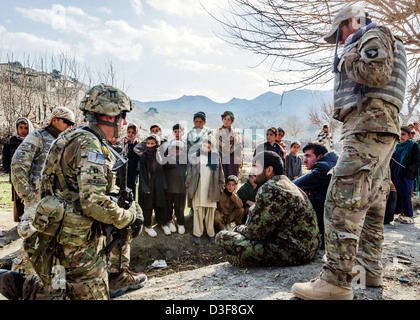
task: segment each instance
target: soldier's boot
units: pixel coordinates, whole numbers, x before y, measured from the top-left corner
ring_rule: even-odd
[[[127,291],[139,289],[143,287],[147,281],[147,276],[142,273],[135,273],[129,270],[124,270],[119,273],[109,273],[109,287],[110,297],[113,298],[120,296],[127,292]]]
[[[261,266],[261,265],[257,263],[252,261],[248,261],[241,258],[237,256],[233,255],[226,255],[226,258],[229,263],[234,266],[241,267],[254,267]]]
[[[353,300],[353,293],[352,289],[348,289],[336,286],[324,280],[318,278],[305,283],[295,283],[292,287],[292,291],[293,295],[299,298],[306,300]]]
[[[19,272],[12,271],[1,269],[0,272],[0,293],[5,297],[10,300],[18,300],[22,299],[23,286],[25,279],[24,274]]]
[[[383,277],[381,276],[371,276],[366,274],[366,286],[373,287],[381,287],[383,284]]]

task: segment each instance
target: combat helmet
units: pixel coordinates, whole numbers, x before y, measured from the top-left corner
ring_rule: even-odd
[[[118,124],[120,116],[125,117],[127,112],[132,111],[132,103],[129,97],[122,91],[112,86],[106,85],[102,83],[102,84],[94,86],[87,91],[80,104],[78,109],[82,110],[85,116],[85,121],[93,123],[100,123],[112,126],[114,126],[114,137],[118,137]],[[116,119],[114,123],[98,119],[97,115],[101,115],[116,116]]]

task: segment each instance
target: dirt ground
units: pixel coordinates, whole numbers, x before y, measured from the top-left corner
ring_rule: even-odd
[[[319,252],[314,261],[306,265],[286,268],[241,268],[235,267],[226,262],[223,255],[217,246],[209,243],[207,237],[203,236],[202,245],[194,245],[192,241],[192,220],[187,217],[186,234],[182,235],[176,233],[166,237],[161,230],[157,228],[158,236],[152,239],[144,232],[133,241],[131,249],[131,266],[134,271],[146,273],[149,279],[143,289],[130,292],[116,299],[119,300],[294,300],[290,287],[296,282],[308,281],[318,274],[321,268],[323,251]],[[416,216],[414,225],[406,225],[396,222],[385,226],[383,251],[384,283],[382,288],[363,287],[363,283],[355,283],[355,300],[420,300],[420,218]],[[11,259],[23,242],[19,239],[9,242],[17,238],[10,212],[0,212],[0,229],[4,231],[0,241],[0,268],[10,268]],[[150,265],[157,259],[165,260],[167,268],[154,268]],[[416,215],[420,212],[416,207]]]

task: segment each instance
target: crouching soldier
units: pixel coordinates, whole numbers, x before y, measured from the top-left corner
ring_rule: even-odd
[[[77,300],[108,299],[113,296],[118,296],[129,290],[141,288],[148,278],[142,273],[134,273],[128,270],[130,241],[141,231],[142,219],[141,209],[134,200],[128,208],[121,208],[110,196],[115,190],[116,175],[113,168],[118,156],[112,147],[118,140],[122,128],[126,123],[126,113],[132,110],[131,100],[122,92],[115,88],[101,84],[90,89],[86,94],[80,105],[89,125],[68,131],[59,137],[52,145],[42,174],[39,192],[41,200],[38,205],[33,223],[36,232],[25,240],[24,247],[37,274],[26,277],[23,287],[23,299],[53,299],[59,295],[55,289],[63,289],[65,298]],[[104,246],[104,228],[107,224],[119,230],[127,230],[125,236],[126,244],[121,247],[113,247],[109,266],[106,255],[101,252]],[[11,284],[13,275],[1,276],[0,282]]]
[[[247,225],[239,225],[232,231],[220,231],[216,236],[216,242],[226,254],[227,261],[234,265],[242,267],[261,266],[288,266],[304,264],[313,260],[321,244],[316,215],[306,194],[290,181],[284,174],[283,164],[279,155],[272,151],[264,151],[257,154],[253,160],[253,167],[251,173],[256,175],[256,182],[260,187],[257,194],[255,203],[250,210],[251,217]]]

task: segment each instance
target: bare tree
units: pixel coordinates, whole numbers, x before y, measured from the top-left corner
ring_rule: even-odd
[[[420,71],[420,67],[417,67],[416,72],[410,84],[407,89],[406,99],[407,101],[407,114],[400,113],[401,122],[404,125],[408,124],[409,121],[414,118],[419,118],[420,114]]]
[[[288,116],[283,127],[283,128],[287,133],[287,134],[292,136],[293,140],[295,140],[305,132],[304,127],[302,124],[302,120],[298,118],[298,117],[294,115],[295,116]]]
[[[294,89],[301,88],[311,85],[323,85],[332,79],[331,70],[331,50],[334,46],[325,42],[322,38],[331,26],[332,20],[336,13],[346,5],[359,5],[366,9],[374,20],[391,27],[404,41],[409,58],[409,66],[412,70],[420,61],[420,19],[420,0],[408,1],[404,0],[388,1],[371,0],[365,1],[331,1],[327,0],[309,1],[287,0],[283,1],[273,0],[228,0],[228,8],[220,9],[220,16],[211,15],[220,22],[225,32],[218,34],[220,38],[237,47],[248,50],[262,57],[261,61],[270,61],[274,72],[297,72],[300,76],[296,79],[285,78],[269,80],[270,86],[290,86]]]
[[[333,114],[334,108],[332,103],[326,103],[324,102],[321,106],[321,110],[317,110],[313,108],[310,110],[309,117],[310,122],[320,128],[322,128],[323,125],[328,124],[330,133],[334,136],[335,132],[339,129],[340,129],[342,124],[338,121],[333,118]]]
[[[355,5],[362,7],[368,12],[373,21],[389,27],[404,42],[407,53],[409,72],[416,74],[408,85],[406,96],[409,105],[408,114],[402,115],[403,121],[408,121],[414,114],[420,92],[418,70],[420,66],[420,0],[377,0],[357,1],[326,0],[310,1],[288,0],[227,0],[228,6],[220,9],[219,13],[211,14],[221,25],[224,31],[217,33],[219,37],[232,45],[242,49],[248,50],[261,57],[261,63],[270,62],[273,73],[280,76],[268,80],[270,86],[282,86],[285,91],[300,89],[310,86],[314,88],[323,87],[332,80],[333,76],[331,72],[333,45],[326,43],[322,38],[330,28],[334,17],[344,6]]]

